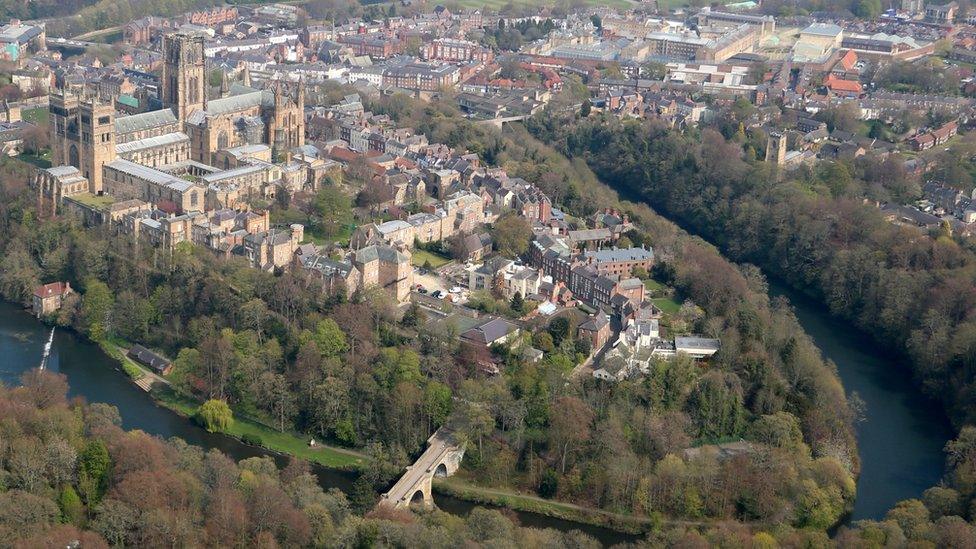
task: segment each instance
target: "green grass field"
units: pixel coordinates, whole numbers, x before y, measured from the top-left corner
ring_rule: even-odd
[[[36,124],[44,124],[48,122],[49,116],[49,109],[41,107],[43,108],[37,108],[22,110],[21,116],[24,121]]]
[[[97,209],[106,208],[115,202],[114,198],[108,195],[102,195],[100,196],[89,193],[83,193],[70,197],[74,200],[86,205]]]
[[[449,258],[427,251],[418,249],[412,250],[412,264],[415,266],[424,266],[425,263],[429,262],[432,268],[436,269],[450,262]]]
[[[239,439],[246,435],[259,438],[263,446],[271,450],[291,455],[332,468],[347,469],[355,469],[363,465],[364,459],[360,454],[354,451],[319,445],[309,448],[307,436],[278,431],[260,423],[235,416],[232,426],[226,434]],[[200,403],[179,395],[169,388],[153,391],[153,395],[159,403],[187,417],[193,417]]]
[[[665,298],[660,298],[652,299],[651,301],[666,314],[673,314],[679,311],[682,304],[670,297]]]

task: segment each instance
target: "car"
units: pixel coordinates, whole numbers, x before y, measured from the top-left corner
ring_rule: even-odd
[[[434,292],[430,294],[433,298],[437,299],[441,299],[445,294],[442,290],[435,290]]]
[[[464,290],[459,286],[455,286],[450,289],[450,293],[454,294],[458,294],[462,292]]]
[[[417,289],[418,293],[423,294],[427,294],[428,292],[427,288],[421,287]]]

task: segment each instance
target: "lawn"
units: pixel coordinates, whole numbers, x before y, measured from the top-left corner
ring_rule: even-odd
[[[145,374],[144,368],[128,357],[124,349],[132,345],[120,339],[111,339],[100,342],[99,345],[105,353],[120,362],[123,370],[132,380],[140,380]]]
[[[109,195],[96,195],[89,193],[82,193],[70,197],[71,199],[93,208],[98,209],[102,209],[112,205],[115,201],[115,199]]]
[[[666,288],[663,284],[653,279],[648,279],[643,281],[646,289],[649,293],[655,293],[663,291]]]
[[[51,167],[52,163],[50,159],[51,158],[51,154],[49,150],[45,150],[39,155],[31,153],[22,153],[16,157],[17,159],[23,162],[31,164],[39,168],[44,169]]]
[[[656,298],[651,300],[657,307],[667,314],[672,314],[677,313],[680,309],[682,304],[671,297],[664,298]]]
[[[35,124],[47,124],[49,117],[49,109],[41,107],[43,108],[37,108],[22,110],[21,116],[24,121]]]
[[[416,249],[412,251],[412,264],[415,266],[424,266],[428,261],[432,268],[437,269],[450,262],[450,258],[424,250]]]
[[[319,445],[311,448],[308,444],[308,436],[278,431],[258,422],[235,416],[231,427],[225,434],[240,439],[246,436],[255,437],[262,441],[262,446],[271,450],[291,455],[332,468],[347,469],[356,469],[364,463],[363,457],[356,451]],[[160,404],[188,417],[192,417],[199,406],[199,402],[180,396],[171,389],[165,388],[153,391],[153,395]]]

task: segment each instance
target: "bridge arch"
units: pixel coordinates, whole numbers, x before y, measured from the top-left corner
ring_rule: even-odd
[[[409,501],[409,506],[413,506],[417,504],[422,504],[426,505],[426,495],[423,489],[417,489]]]
[[[449,473],[446,464],[442,462],[436,468],[433,476],[436,478],[440,478],[447,477]]]

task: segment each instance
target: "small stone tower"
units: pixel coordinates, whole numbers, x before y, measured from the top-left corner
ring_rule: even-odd
[[[766,162],[774,162],[780,166],[785,163],[787,148],[787,138],[783,133],[777,132],[770,132],[767,143],[765,158]]]

